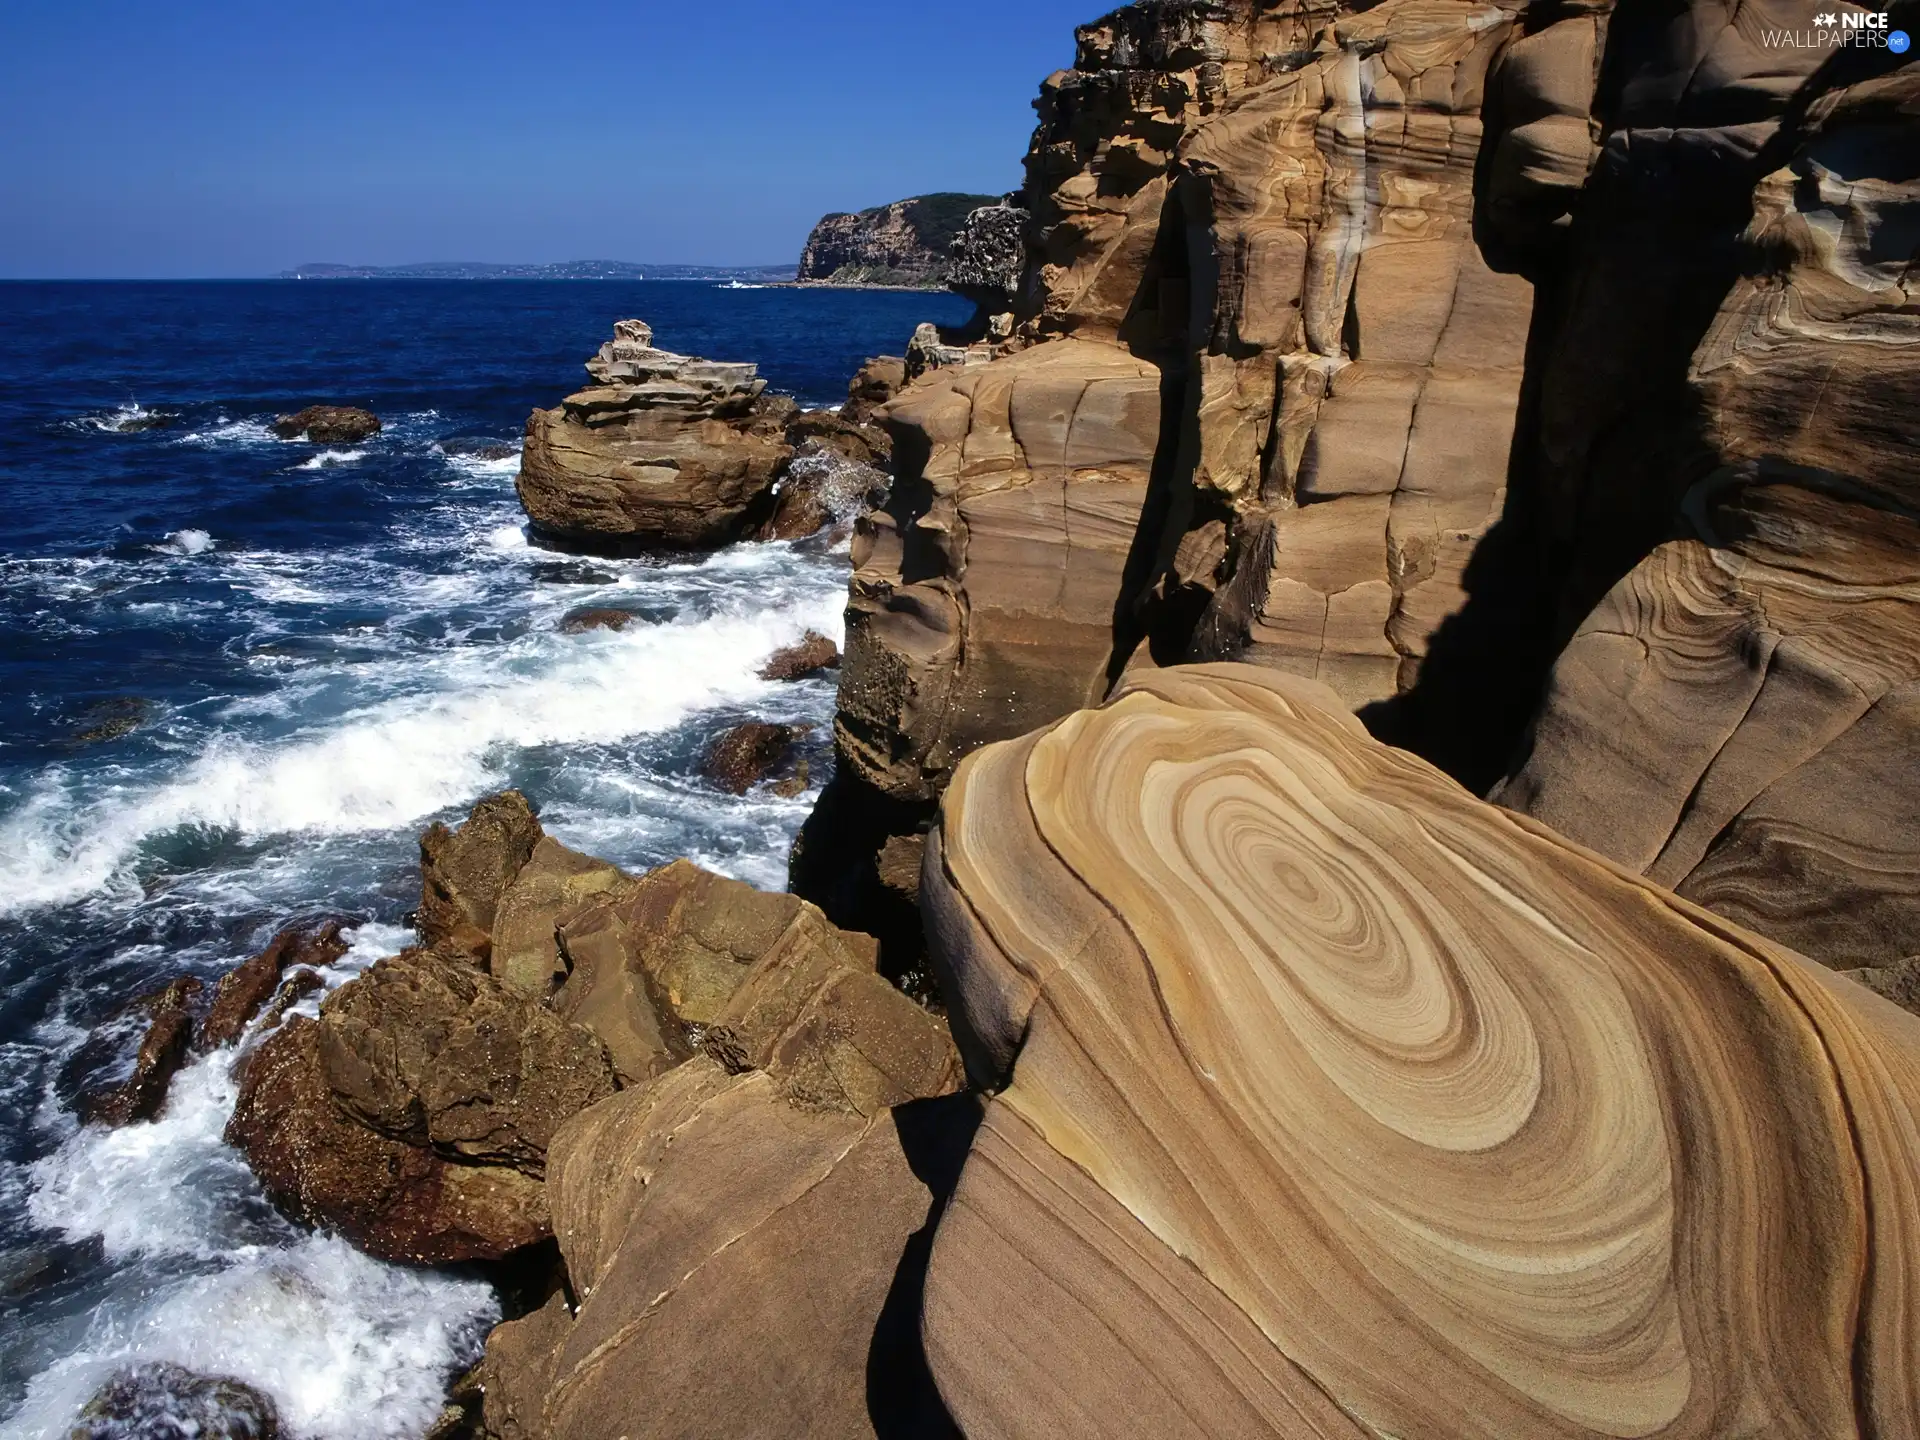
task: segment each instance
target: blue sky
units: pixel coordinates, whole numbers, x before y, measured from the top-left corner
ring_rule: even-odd
[[[538,262],[588,258],[734,264],[791,261],[817,217],[933,190],[1001,191],[1017,185],[1039,81],[1072,61],[1072,27],[1112,7],[1101,0],[793,0],[631,0],[607,5],[250,0],[21,0],[0,4],[0,278],[261,276],[310,261],[386,264],[449,259]]]

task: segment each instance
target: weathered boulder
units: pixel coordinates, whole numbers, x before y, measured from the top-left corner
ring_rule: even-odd
[[[82,1096],[81,1111],[86,1121],[115,1127],[153,1119],[163,1110],[171,1081],[189,1056],[194,1030],[193,1005],[204,988],[198,979],[190,976],[176,980],[159,993],[140,1003],[152,1015],[129,1077],[123,1083]]]
[[[380,1258],[416,1264],[496,1259],[545,1237],[549,1220],[541,1184],[546,1147],[562,1121],[615,1090],[614,1073],[604,1047],[589,1033],[459,961],[411,951],[380,963],[327,998],[317,1021],[295,1018],[248,1056],[227,1138],[242,1150],[272,1201],[298,1218],[333,1229]]]
[[[166,1440],[190,1436],[197,1440],[278,1440],[283,1433],[276,1408],[268,1397],[237,1379],[202,1375],[170,1362],[148,1362],[116,1372],[84,1406],[68,1440],[148,1440]]]
[[[559,943],[576,968],[555,1005],[605,1035],[620,1074],[641,1078],[658,1073],[697,1044],[735,1068],[770,1072],[788,1096],[813,1107],[839,1108],[860,1114],[948,1092],[959,1084],[958,1063],[944,1025],[877,972],[878,948],[873,938],[832,926],[817,908],[790,894],[767,893],[680,860],[611,890],[561,925]],[[646,996],[654,1012],[626,1010],[627,996]],[[626,1016],[624,1032],[594,1017],[611,1011]]]
[[[710,747],[703,762],[702,773],[731,793],[741,795],[768,776],[786,761],[806,727],[750,720],[734,727],[717,737]]]
[[[902,357],[882,356],[868,359],[849,383],[848,398],[841,408],[841,417],[857,425],[866,425],[873,419],[877,409],[891,399],[906,383],[905,362]]]
[[[792,401],[769,395],[753,364],[701,360],[653,348],[651,329],[639,320],[623,320],[588,368],[594,383],[551,410],[535,410],[528,422],[517,489],[535,533],[563,545],[604,553],[711,548],[746,535],[769,511],[774,480],[792,452],[783,432],[795,409]]]
[[[274,999],[287,970],[311,971],[329,966],[346,954],[349,947],[342,931],[354,922],[344,917],[324,917],[290,924],[277,933],[264,950],[221,978],[215,986],[212,1004],[195,1037],[195,1048],[204,1052],[236,1044],[269,1001]]]
[[[1920,1021],[1797,956],[1467,793],[1421,760],[1373,741],[1327,688],[1253,666],[1201,666],[1131,674],[1106,707],[968,758],[947,794],[922,881],[961,1042],[975,1080],[998,1087],[936,1236],[922,1326],[939,1389],[967,1435],[1104,1436],[1122,1415],[1129,1433],[1161,1435],[1892,1436],[1920,1431],[1909,1339],[1919,1321]]]
[[[421,837],[422,900],[414,921],[424,946],[452,953],[465,953],[484,963],[491,948],[491,934],[499,901],[544,835],[525,797],[516,791],[508,791],[480,800],[457,831],[437,822]]]
[[[790,1105],[766,1074],[733,1075],[703,1057],[580,1115],[555,1138],[550,1186],[558,1236],[579,1305],[571,1317],[564,1299],[494,1331],[483,1370],[488,1431],[499,1440],[636,1440],[705,1434],[765,1437],[948,1436],[956,1434],[931,1384],[915,1333],[927,1229],[964,1149],[971,1102],[964,1097],[871,1117]]]
[[[371,1255],[397,1263],[438,1264],[497,1259],[552,1234],[541,1180],[512,1168],[453,1164],[431,1149],[392,1138],[346,1116],[327,1085],[320,1049],[322,1023],[296,1016],[244,1060],[239,1097],[224,1136],[243,1153],[270,1200],[293,1218],[332,1230]]]
[[[951,261],[947,277],[948,288],[975,303],[982,317],[1014,311],[1021,294],[1026,270],[1025,228],[1030,214],[1017,203],[1017,195],[1002,203],[983,206],[972,211],[950,244]]]
[[[314,404],[293,414],[278,417],[273,423],[272,429],[283,440],[305,439],[316,444],[355,443],[368,439],[382,429],[382,421],[371,412],[353,407]]]

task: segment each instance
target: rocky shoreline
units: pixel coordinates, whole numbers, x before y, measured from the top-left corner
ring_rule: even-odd
[[[422,837],[417,942],[283,1023],[339,922],[306,922],[214,992],[160,997],[134,1082],[101,1101],[103,1120],[150,1116],[196,1031],[255,1027],[229,1132],[280,1207],[394,1262],[489,1264],[519,1299],[435,1435],[550,1440],[696,1436],[1896,1436],[1920,1433],[1920,1195],[1920,832],[1915,831],[1920,378],[1906,293],[1920,70],[1885,53],[1768,52],[1715,0],[1668,28],[1612,7],[1393,0],[1372,7],[1144,0],[1080,29],[1075,67],[1045,81],[1021,201],[980,224],[1019,260],[954,280],[981,315],[862,371],[839,412],[799,412],[743,364],[666,353],[631,319],[587,366],[594,384],[530,419],[519,490],[535,535],[568,549],[678,552],[752,539],[851,546],[845,657],[813,635],[767,674],[839,672],[834,777],[793,852],[791,894],[766,894],[681,861],[638,876],[559,844],[513,791]],[[785,737],[754,721],[708,757],[719,784],[776,774]]]

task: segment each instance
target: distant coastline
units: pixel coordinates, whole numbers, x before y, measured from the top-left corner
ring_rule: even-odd
[[[370,266],[315,262],[282,272],[275,278],[297,280],[416,279],[440,280],[610,280],[614,281],[671,280],[770,284],[793,281],[797,269],[792,263],[755,266],[715,266],[672,264],[651,265],[616,261],[591,260],[548,264],[501,264],[481,262],[429,262],[398,266]]]

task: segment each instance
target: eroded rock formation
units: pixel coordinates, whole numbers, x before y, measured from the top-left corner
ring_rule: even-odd
[[[1333,691],[1264,668],[1210,665],[1130,675],[1106,707],[969,758],[947,795],[923,882],[969,1071],[996,1092],[936,1238],[924,1319],[929,1358],[943,1394],[968,1435],[1097,1435],[1123,1414],[1132,1433],[1163,1435],[1911,1435],[1920,1424],[1909,1339],[1915,1333],[1920,1020],[1523,819],[1476,800],[1426,763],[1372,741]]]
[[[639,320],[623,320],[587,369],[594,383],[551,410],[536,410],[528,422],[517,492],[536,532],[554,542],[609,552],[662,548],[705,549],[740,537],[763,517],[780,468],[792,454],[784,430],[795,409],[792,401],[768,393],[753,364],[698,360],[654,348],[651,329]]]
[[[1870,49],[1841,50],[1815,75],[1816,52],[1767,50],[1730,17],[1704,6],[1699,36],[1653,38],[1615,27],[1610,45],[1634,98],[1604,150],[1567,266],[1585,290],[1566,306],[1546,372],[1547,402],[1535,439],[1544,478],[1537,548],[1572,558],[1557,597],[1566,619],[1630,564],[1560,652],[1522,763],[1496,796],[1685,895],[1842,969],[1883,968],[1920,952],[1920,785],[1912,760],[1920,740],[1920,371],[1911,295],[1920,73]],[[1669,259],[1652,295],[1627,290],[1621,267],[1656,244]],[[1715,58],[1701,92],[1661,107],[1659,78],[1699,70],[1702,53]],[[1685,295],[1677,318],[1665,297]]]

